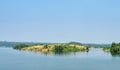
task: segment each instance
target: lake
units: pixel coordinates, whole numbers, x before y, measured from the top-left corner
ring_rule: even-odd
[[[7,48],[1,47],[0,50],[0,70],[119,70],[120,68],[120,57],[111,57],[113,56],[109,53],[106,53],[102,51],[102,49],[98,48],[100,49],[96,49],[94,48],[92,49],[88,52],[81,52],[66,54],[58,55],[50,54],[46,55],[48,54],[35,53],[33,52],[21,51],[15,50],[11,48]]]

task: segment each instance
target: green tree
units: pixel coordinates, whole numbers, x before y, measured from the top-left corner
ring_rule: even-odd
[[[63,52],[63,49],[65,49],[61,46],[55,46],[55,50],[54,48],[55,52]]]
[[[114,55],[120,55],[120,44],[118,43],[119,44],[115,43],[112,43],[110,50],[111,54]]]
[[[21,44],[14,46],[14,49],[20,49],[25,47],[29,47],[29,45],[24,44]]]
[[[44,45],[44,48],[48,48],[48,45]]]
[[[113,42],[111,47],[115,47],[117,45],[115,44],[117,43]]]

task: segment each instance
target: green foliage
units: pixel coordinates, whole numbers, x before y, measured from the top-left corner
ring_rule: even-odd
[[[115,47],[117,46],[115,45],[117,45],[114,41],[111,46],[112,48]]]
[[[62,51],[67,52],[75,52],[80,51],[80,49],[71,47],[67,48],[63,48],[65,49]]]
[[[104,47],[103,50],[105,52],[110,52],[110,47]]]
[[[56,54],[61,54],[66,53],[77,52],[81,51],[82,52],[88,52],[89,48],[88,48],[84,46],[75,45],[71,44],[50,44],[52,45],[46,44],[41,46],[40,48],[39,44],[37,47],[33,46],[31,46],[24,44],[18,44],[20,45],[16,45],[14,48],[14,49],[23,50],[28,50],[33,51],[31,50],[35,51],[44,52],[42,53],[47,52],[52,52]],[[36,48],[31,48],[34,47]],[[30,47],[30,48],[29,49],[29,47]]]
[[[45,50],[47,47],[48,49],[48,45],[44,45]]]
[[[29,45],[24,44],[21,44],[14,46],[14,49],[20,49],[25,47],[29,47]]]
[[[60,53],[58,52],[63,52],[63,48],[64,50],[63,46],[55,46],[54,51]]]
[[[89,48],[84,49],[76,47],[77,46],[71,46],[68,44],[64,45],[56,45],[54,48],[54,52],[59,53],[65,53],[72,52],[85,51],[89,51]]]
[[[116,44],[118,43],[112,43],[110,50],[112,55],[120,55],[120,43]]]

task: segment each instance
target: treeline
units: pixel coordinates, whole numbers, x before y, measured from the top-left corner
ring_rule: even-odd
[[[88,47],[99,48],[111,47],[111,44],[81,44]]]
[[[35,45],[44,45],[57,44],[71,44],[78,45],[82,45],[82,44],[78,42],[74,42],[64,43],[45,43],[33,42],[12,42],[4,41],[0,41],[0,46],[11,47],[13,47],[20,44],[32,45],[30,46]]]
[[[24,44],[19,44],[13,47],[15,49],[19,49],[27,47],[31,46],[30,45]]]
[[[44,44],[48,44],[50,43],[45,43],[33,42],[12,42],[4,41],[0,41],[0,47],[4,46],[5,47],[13,47],[20,44],[33,45],[39,45]]]
[[[12,42],[4,41],[0,41],[0,48],[2,46],[9,47],[13,47],[20,44],[33,45],[44,45],[48,44],[46,45],[55,44],[69,44],[80,45],[88,47],[98,48],[111,47],[111,44],[86,44],[88,43],[84,44],[79,42],[75,42],[63,43],[46,43],[32,42]]]

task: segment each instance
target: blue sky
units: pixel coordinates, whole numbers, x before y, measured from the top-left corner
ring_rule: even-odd
[[[84,43],[104,43],[119,42],[120,40],[120,32],[119,34],[120,28],[120,0],[18,0],[0,0],[0,40],[3,41],[20,41],[44,42],[63,42],[76,41]]]

